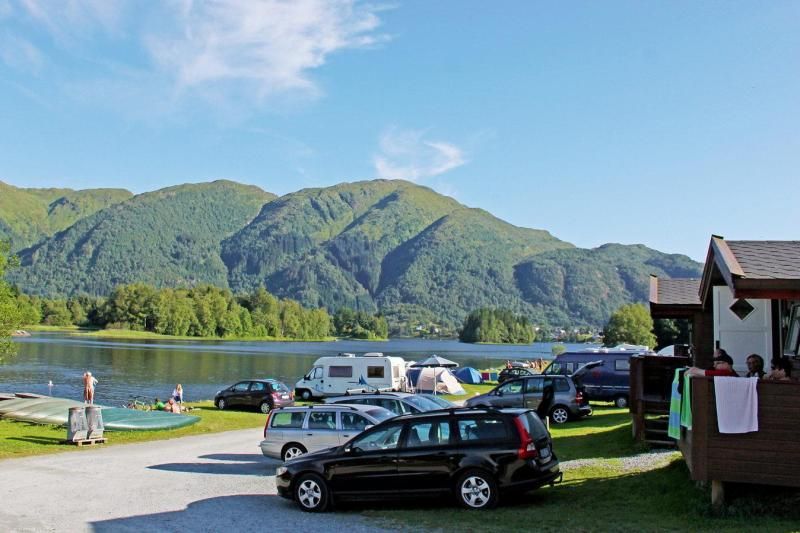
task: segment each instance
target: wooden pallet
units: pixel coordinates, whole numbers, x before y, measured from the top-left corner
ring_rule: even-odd
[[[74,440],[68,440],[62,441],[66,444],[71,444],[75,445],[79,447],[87,445],[104,444],[107,440],[104,436],[99,438],[84,439]]]

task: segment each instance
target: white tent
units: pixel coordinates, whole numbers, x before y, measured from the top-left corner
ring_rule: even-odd
[[[466,392],[453,374],[448,368],[440,367],[432,367],[428,368],[422,368],[416,382],[416,390],[419,392],[433,392],[437,394],[452,394],[457,395],[466,394]]]

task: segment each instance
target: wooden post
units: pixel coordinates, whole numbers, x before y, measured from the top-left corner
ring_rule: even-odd
[[[711,499],[712,507],[717,510],[721,509],[724,505],[724,482],[717,480],[711,480]]]

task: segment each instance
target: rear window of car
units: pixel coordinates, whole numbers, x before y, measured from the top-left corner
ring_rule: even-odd
[[[535,441],[548,436],[546,428],[537,415],[530,411],[519,416],[518,419],[520,420],[527,431]]]
[[[271,428],[301,428],[305,417],[305,411],[283,411],[274,413],[272,417]]]
[[[289,392],[289,389],[284,383],[280,382],[272,381],[274,382],[270,382],[272,389],[276,391],[283,392]]]
[[[554,387],[555,391],[562,392],[567,392],[571,389],[567,380],[568,379],[561,378],[563,379],[554,379]]]
[[[372,409],[370,410],[364,411],[370,416],[375,419],[379,421],[383,421],[393,417],[396,415],[390,411],[382,409]]]
[[[507,424],[502,418],[486,417],[482,418],[459,418],[457,422],[459,438],[462,442],[473,443],[481,443],[500,442],[507,441],[510,436]]]

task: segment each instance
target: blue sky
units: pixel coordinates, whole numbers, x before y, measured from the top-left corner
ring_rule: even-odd
[[[436,0],[373,2],[300,0],[292,2],[241,0],[150,2],[91,0],[0,0],[0,180],[21,187],[123,187],[138,193],[180,183],[228,178],[283,195],[303,188],[381,177],[409,179],[519,226],[541,228],[584,248],[608,242],[637,243],[703,260],[711,233],[731,239],[798,239],[800,149],[800,2],[569,2]]]

